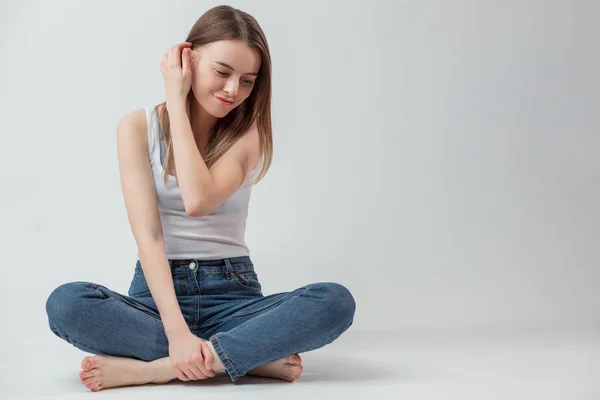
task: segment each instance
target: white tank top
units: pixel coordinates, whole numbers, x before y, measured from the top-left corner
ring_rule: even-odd
[[[198,217],[189,216],[186,212],[176,180],[174,176],[168,174],[166,187],[162,178],[165,155],[165,148],[158,120],[158,114],[155,107],[145,107],[148,127],[149,157],[153,175],[166,250],[167,259],[191,259],[206,260],[228,258],[249,255],[249,250],[245,242],[246,222],[251,191],[251,182],[257,169],[257,166],[250,172],[242,185],[234,194],[215,210],[209,214]]]

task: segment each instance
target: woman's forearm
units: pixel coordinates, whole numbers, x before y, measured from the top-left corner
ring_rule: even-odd
[[[189,331],[187,324],[183,316],[177,300],[170,268],[167,259],[163,240],[157,239],[138,246],[140,260],[146,281],[149,287],[152,296],[156,304],[164,326],[165,333],[168,337],[182,332]]]
[[[173,150],[178,184],[187,214],[195,214],[206,199],[210,198],[210,190],[214,184],[212,176],[198,149],[193,133],[188,116],[183,105],[170,105],[168,110],[169,114],[171,134],[173,143]]]

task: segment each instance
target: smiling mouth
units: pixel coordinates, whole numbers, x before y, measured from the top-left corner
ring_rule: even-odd
[[[233,102],[219,97],[217,96],[215,96],[219,102],[225,105],[229,105],[233,104]]]

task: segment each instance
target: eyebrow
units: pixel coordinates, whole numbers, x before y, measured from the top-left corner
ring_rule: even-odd
[[[229,65],[224,62],[216,61],[215,63],[219,64],[234,71],[235,71],[235,69]],[[254,73],[250,72],[242,75],[249,75],[258,76],[258,73]]]

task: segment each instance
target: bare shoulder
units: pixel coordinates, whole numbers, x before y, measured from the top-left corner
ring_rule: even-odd
[[[117,149],[121,183],[128,216],[132,230],[138,245],[149,242],[156,243],[161,238],[162,230],[150,161],[148,155],[148,142],[146,114],[144,109],[139,109],[124,115],[119,122],[117,130]]]
[[[135,136],[135,138],[141,140],[145,138],[146,145],[147,143],[147,129],[148,129],[146,117],[146,113],[144,109],[138,109],[130,112],[124,115],[120,120],[118,125],[117,132],[119,136],[124,135],[131,136]]]
[[[149,162],[148,152],[149,146],[147,131],[146,113],[144,109],[137,109],[126,114],[120,119],[117,129],[117,150],[120,167],[122,172],[125,170],[144,168]]]

